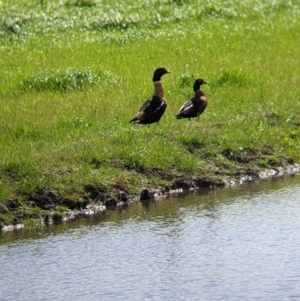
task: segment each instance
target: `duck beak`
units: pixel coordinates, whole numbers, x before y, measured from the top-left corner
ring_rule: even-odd
[[[204,81],[203,84],[210,84],[210,82],[206,81]]]

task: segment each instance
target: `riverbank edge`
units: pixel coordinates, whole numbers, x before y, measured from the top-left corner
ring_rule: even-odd
[[[295,163],[284,166],[273,167],[262,169],[249,169],[238,172],[235,177],[223,175],[216,178],[202,177],[194,177],[182,176],[172,182],[168,185],[157,187],[140,188],[140,193],[136,194],[129,191],[121,184],[117,184],[109,190],[103,186],[84,185],[85,195],[81,202],[61,198],[57,192],[49,187],[44,187],[36,191],[29,196],[29,202],[33,203],[41,209],[40,214],[33,219],[36,227],[64,222],[77,218],[91,216],[97,214],[105,214],[109,211],[118,209],[119,208],[124,209],[139,202],[146,204],[154,200],[158,200],[170,196],[175,196],[184,193],[208,188],[210,189],[230,187],[253,181],[258,181],[287,175],[294,175],[300,172],[300,164]],[[25,228],[23,217],[19,215],[15,218],[14,222],[7,225],[1,225],[0,231],[7,232]],[[8,198],[7,201],[10,205],[7,211],[13,211],[19,207],[17,199],[12,198]],[[68,209],[63,212],[57,211],[55,207],[62,204]]]

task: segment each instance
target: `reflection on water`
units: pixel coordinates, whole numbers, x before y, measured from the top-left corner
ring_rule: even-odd
[[[140,204],[123,211],[116,211],[105,217],[102,216],[46,228],[41,228],[33,232],[0,233],[0,300],[255,300],[300,300],[300,176],[296,177],[267,181],[258,185],[252,184],[215,191],[207,190],[197,194],[180,198],[169,198],[144,207]]]

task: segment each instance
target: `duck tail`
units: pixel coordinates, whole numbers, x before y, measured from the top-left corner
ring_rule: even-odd
[[[184,116],[180,114],[177,114],[176,117],[176,119],[180,119],[184,118]]]
[[[130,123],[140,123],[140,120],[138,118],[134,117],[133,119],[128,122]]]

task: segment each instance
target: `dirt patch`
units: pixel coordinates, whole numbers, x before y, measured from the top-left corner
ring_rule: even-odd
[[[6,200],[7,208],[12,211],[17,210],[21,205],[21,204],[18,200],[17,198],[7,198]]]
[[[91,201],[87,198],[79,198],[75,200],[61,197],[59,193],[57,191],[50,187],[46,186],[46,187],[39,188],[34,191],[29,197],[28,200],[28,204],[32,207],[38,207],[43,210],[52,210],[56,209],[57,206],[64,206],[72,210],[86,208],[86,207],[90,202]],[[16,202],[18,200],[15,200],[15,204]]]
[[[34,192],[30,195],[29,199],[32,203],[31,204],[45,210],[49,210],[53,209],[58,205],[60,204],[61,200],[61,198],[58,193],[53,189],[49,187],[41,187],[43,188],[39,188]]]
[[[240,163],[248,163],[252,161],[256,161],[257,159],[262,157],[262,153],[254,149],[247,147],[248,148],[243,148],[237,151],[238,150],[224,149],[226,150],[222,151],[222,155],[229,160],[234,161]]]
[[[86,192],[92,200],[97,201],[104,201],[107,194],[107,189],[105,186],[101,185],[99,185],[95,186],[95,185],[88,184],[84,186],[85,193]]]
[[[119,202],[127,202],[129,199],[130,193],[125,184],[121,183],[117,183],[115,184],[109,188],[102,185],[94,185],[88,184],[84,186],[84,189],[90,199],[97,202],[101,202],[105,205],[108,205],[113,206]]]

